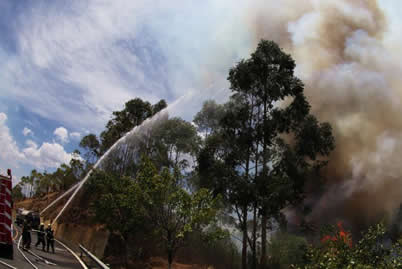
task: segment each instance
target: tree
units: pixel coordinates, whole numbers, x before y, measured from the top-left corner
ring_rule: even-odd
[[[22,182],[19,182],[12,190],[12,196],[14,201],[20,201],[24,199],[25,197],[23,193],[22,192]]]
[[[23,187],[27,187],[26,191],[28,192],[27,195],[27,197],[30,197],[31,192],[30,189],[32,186],[30,183],[30,180],[28,176],[22,176],[21,179],[21,184]]]
[[[69,165],[71,169],[72,174],[77,181],[81,179],[84,175],[86,172],[85,168],[84,167],[84,163],[80,160],[77,158],[72,158],[70,161]]]
[[[185,244],[189,234],[195,231],[202,232],[204,228],[215,221],[216,213],[216,206],[218,199],[212,197],[212,193],[206,189],[200,189],[197,193],[191,194],[181,188],[177,183],[176,177],[171,174],[168,169],[163,169],[162,173],[157,173],[156,169],[150,161],[144,158],[137,177],[138,187],[138,194],[142,194],[143,211],[148,222],[154,227],[156,232],[161,236],[168,258],[169,269],[170,269],[177,250]]]
[[[54,172],[52,176],[54,183],[55,187],[56,185],[58,189],[60,191],[65,191],[75,183],[76,183],[78,179],[75,176],[71,167],[66,164],[61,164],[59,168]]]
[[[36,191],[35,188],[36,185],[37,187],[40,181],[41,174],[35,169],[33,170],[32,170],[30,175],[29,176],[25,176],[21,178],[21,182],[25,185],[27,185],[29,189],[29,197],[32,198]]]
[[[197,134],[196,128],[191,123],[187,122],[180,118],[176,117],[167,120],[158,125],[154,131],[152,139],[153,141],[153,155],[157,162],[163,165],[163,164],[169,167],[178,167],[181,169],[185,169],[189,165],[184,155],[191,156],[195,156],[198,150],[200,142],[200,139]]]
[[[158,113],[167,107],[167,104],[165,100],[163,99],[162,98],[159,102],[153,105],[152,106],[152,114],[154,115]]]
[[[141,212],[139,209],[139,205],[141,202],[138,187],[137,189],[135,183],[131,178],[125,177],[119,177],[113,174],[97,171],[92,174],[86,188],[96,195],[92,199],[91,208],[94,213],[95,220],[106,225],[106,228],[112,233],[118,235],[122,242],[125,250],[123,253],[125,263],[127,268],[128,257],[129,253],[128,249],[127,242],[137,229],[141,222]]]
[[[321,245],[315,246],[309,246],[306,264],[299,264],[296,268],[313,269],[332,269],[345,268],[372,269],[377,268],[381,269],[392,268],[402,268],[402,250],[401,246],[398,242],[392,245],[386,246],[384,236],[386,232],[384,225],[380,223],[371,227],[365,232],[362,233],[362,237],[354,246],[351,242],[351,235],[347,232],[338,224],[338,227],[332,227],[333,232],[323,237],[321,241]]]
[[[87,161],[88,162],[92,163],[96,160],[101,156],[100,147],[100,143],[95,134],[88,134],[81,139],[79,146],[84,149],[86,150],[85,157]]]
[[[37,182],[36,194],[37,196],[41,196],[45,194],[48,194],[51,188],[54,183],[53,180],[52,175],[44,171],[44,173],[40,173],[39,175],[39,179]]]
[[[205,140],[204,146],[201,150],[198,156],[198,165],[197,170],[200,176],[200,186],[209,188],[213,190],[214,195],[222,195],[226,204],[230,207],[230,211],[236,213],[238,224],[237,228],[241,230],[243,235],[242,250],[242,268],[247,268],[247,220],[248,210],[251,202],[254,198],[249,185],[250,181],[249,172],[250,174],[251,149],[252,138],[248,132],[249,128],[249,118],[248,107],[242,105],[240,99],[231,99],[225,106],[225,111],[220,123],[220,131],[214,130]]]
[[[106,126],[106,130],[101,133],[100,138],[101,139],[100,154],[101,155],[107,151],[117,140],[136,126],[141,125],[143,121],[151,117],[166,107],[167,105],[165,101],[161,99],[157,104],[151,105],[150,103],[139,98],[135,98],[125,103],[124,109],[120,111],[113,111],[113,118],[108,122]]]
[[[305,238],[286,233],[280,232],[272,237],[269,244],[269,248],[270,258],[268,262],[270,266],[269,268],[279,268],[277,269],[291,268],[291,264],[301,264],[304,262],[307,249],[307,242]]]
[[[223,116],[223,114],[224,110],[223,105],[218,104],[213,100],[209,100],[205,101],[201,110],[195,116],[193,120],[193,122],[197,125],[198,129],[198,131],[202,133],[207,137],[213,132],[218,130],[220,121]]]
[[[212,183],[214,190],[223,193],[229,203],[233,205],[238,215],[243,236],[243,269],[247,268],[247,241],[249,241],[253,255],[252,268],[256,268],[256,237],[257,217],[261,215],[261,250],[260,265],[262,269],[266,266],[267,224],[269,216],[278,216],[279,211],[285,207],[299,202],[303,197],[304,184],[308,178],[326,164],[326,158],[335,146],[329,123],[320,123],[309,113],[310,107],[303,93],[303,83],[294,74],[295,64],[291,56],[283,52],[274,42],[262,40],[249,59],[241,61],[229,71],[228,79],[233,93],[225,107],[224,115],[219,122],[219,132],[206,141],[206,146],[199,154],[199,171],[203,178]],[[253,214],[252,238],[248,240],[247,225],[247,218],[250,208]]]
[[[276,43],[271,41],[261,40],[250,59],[241,61],[238,65],[230,70],[228,78],[231,84],[231,89],[237,94],[243,96],[252,102],[256,119],[256,134],[255,138],[257,151],[255,162],[261,165],[257,179],[260,203],[260,213],[262,217],[262,243],[261,268],[266,265],[266,225],[269,214],[274,214],[284,207],[301,199],[306,173],[311,168],[321,167],[325,162],[316,160],[318,156],[327,156],[335,148],[330,125],[326,123],[319,124],[315,117],[309,114],[310,107],[303,93],[303,83],[294,74],[295,63],[291,56],[283,52]],[[289,144],[282,138],[286,133],[294,136],[295,142]],[[280,188],[283,194],[291,194],[286,196],[270,194],[277,193]],[[277,105],[288,99],[288,105]]]

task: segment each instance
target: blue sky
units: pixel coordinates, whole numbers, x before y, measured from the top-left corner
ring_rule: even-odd
[[[28,174],[32,168],[51,170],[71,158],[71,152],[78,147],[80,138],[90,132],[99,134],[113,111],[120,109],[128,99],[139,97],[154,103],[163,97],[169,104],[176,103],[170,112],[190,120],[205,99],[212,98],[223,102],[229,94],[226,78],[228,70],[238,60],[249,55],[260,37],[271,38],[280,42],[279,34],[270,25],[289,24],[303,14],[305,7],[298,8],[303,1],[285,0],[280,6],[274,1],[255,0],[251,1],[208,0],[200,1],[115,0],[111,1],[88,0],[55,1],[51,0],[2,0],[0,6],[0,169],[12,168],[17,178]],[[382,0],[381,4],[392,22],[388,36],[400,41],[398,14],[402,12],[400,1]],[[266,20],[265,34],[259,34],[258,22]],[[316,1],[304,1],[309,6]]]
[[[193,93],[204,87],[208,90],[215,81],[204,82],[208,72],[226,71],[228,67],[222,68],[211,62],[210,47],[201,47],[203,42],[209,46],[216,43],[207,36],[213,21],[207,21],[208,17],[216,19],[223,13],[223,6],[207,3],[201,5],[192,0],[188,4],[172,6],[160,1],[18,1],[0,1],[0,114],[2,138],[0,142],[1,156],[1,169],[12,168],[17,178],[27,174],[32,168],[52,170],[59,164],[69,160],[81,137],[90,132],[99,134],[113,111],[121,108],[128,99],[139,97],[154,103],[163,97],[171,104],[180,97],[193,98]],[[188,111],[195,112],[201,104],[197,97],[196,105],[176,111],[191,120],[192,115]],[[214,65],[214,70],[209,70],[207,65]]]

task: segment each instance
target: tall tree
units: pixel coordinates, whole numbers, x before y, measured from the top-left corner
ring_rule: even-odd
[[[21,182],[23,187],[26,187],[25,191],[27,192],[27,197],[31,197],[32,196],[33,182],[31,182],[31,178],[28,176],[22,176],[21,178]]]
[[[256,199],[255,195],[254,180],[252,162],[255,150],[254,147],[254,121],[252,115],[253,108],[250,100],[240,95],[233,95],[231,99],[225,106],[225,111],[220,123],[220,130],[207,137],[204,148],[200,152],[198,160],[198,171],[201,177],[201,186],[205,186],[214,189],[215,194],[222,194],[228,204],[231,205],[232,212],[237,216],[238,226],[243,235],[242,250],[242,268],[246,269],[248,265],[247,261],[248,245],[248,213],[253,204]]]
[[[193,121],[197,126],[200,133],[207,137],[213,132],[218,130],[220,121],[222,119],[224,110],[223,105],[217,104],[213,99],[205,101],[201,110],[194,117]]]
[[[84,155],[86,159],[87,162],[92,163],[96,161],[100,156],[101,155],[100,148],[100,143],[98,139],[95,134],[88,134],[81,139],[79,146],[87,151]]]
[[[310,106],[303,93],[303,83],[294,74],[295,63],[291,56],[283,52],[275,42],[262,40],[250,59],[241,61],[238,65],[231,69],[228,78],[231,84],[231,88],[234,93],[254,100],[253,108],[259,112],[256,127],[257,134],[255,137],[259,144],[259,159],[255,159],[261,164],[259,180],[260,213],[262,217],[262,233],[261,267],[266,266],[266,233],[267,221],[269,214],[274,214],[285,206],[301,199],[306,172],[313,168],[321,167],[325,162],[317,160],[317,156],[327,156],[334,147],[334,140],[331,133],[331,126],[327,123],[318,123],[314,116],[309,114]],[[288,142],[282,137],[289,134],[294,137],[294,141]],[[270,195],[281,190],[283,195]]]
[[[196,128],[191,123],[187,122],[180,118],[176,117],[167,120],[158,125],[154,131],[152,139],[153,140],[154,156],[158,162],[164,163],[170,167],[178,167],[181,169],[187,168],[189,164],[186,157],[195,156],[199,147],[200,139],[197,134]]]
[[[121,240],[122,245],[124,249],[123,256],[126,268],[129,255],[129,250],[127,243],[130,238],[138,228],[141,222],[141,212],[138,205],[141,203],[140,196],[133,180],[127,177],[119,177],[115,174],[114,174],[97,171],[91,175],[87,189],[89,190],[97,196],[93,201],[90,206],[94,213],[95,220],[106,225],[106,228],[112,233],[116,234]]]
[[[261,218],[261,251],[260,264],[262,269],[266,266],[267,224],[269,216],[278,216],[281,209],[302,199],[304,184],[312,172],[319,170],[326,162],[324,157],[328,155],[334,147],[334,141],[329,123],[320,123],[309,113],[310,107],[303,93],[303,84],[294,74],[295,64],[291,56],[283,52],[275,42],[262,40],[250,59],[240,61],[237,65],[230,70],[228,78],[233,93],[226,107],[225,115],[220,122],[220,139],[211,138],[201,152],[199,161],[200,174],[206,174],[204,178],[219,175],[214,179],[223,183],[212,183],[216,190],[231,195],[235,200],[228,199],[234,205],[240,201],[244,203],[241,223],[246,223],[249,209],[253,208],[254,221],[252,237],[249,241],[253,254],[252,268],[256,268],[256,241],[257,207]],[[247,225],[243,224],[243,254],[246,255],[247,233]],[[214,171],[214,167],[223,168],[221,166],[232,169],[225,174],[220,171]],[[237,199],[244,197],[243,193],[247,193],[251,200]],[[247,266],[246,258],[243,256],[243,269]],[[219,165],[222,160],[224,165]]]
[[[175,176],[170,173],[168,169],[163,169],[162,173],[157,173],[157,171],[149,159],[144,158],[139,172],[137,177],[138,189],[137,197],[142,197],[141,202],[143,208],[142,212],[144,213],[148,223],[152,225],[157,233],[161,237],[168,259],[169,269],[171,268],[173,260],[178,249],[184,246],[190,234],[197,232],[202,234],[207,226],[216,221],[217,203],[219,198],[213,198],[211,192],[206,189],[201,189],[197,192],[192,194],[188,192],[179,186]],[[212,234],[217,235],[221,234],[220,232],[216,233]]]
[[[20,201],[24,199],[25,197],[25,196],[22,191],[22,182],[19,182],[18,184],[13,187],[12,192],[12,196],[14,201]]]
[[[161,99],[157,104],[151,105],[150,103],[139,98],[135,98],[125,103],[124,109],[120,111],[113,111],[113,118],[108,122],[106,126],[106,130],[102,132],[100,136],[101,142],[100,151],[101,155],[107,151],[117,140],[136,126],[140,125],[145,120],[151,117],[166,107],[167,105],[165,101]]]

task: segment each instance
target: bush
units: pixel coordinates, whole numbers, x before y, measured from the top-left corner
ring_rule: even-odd
[[[386,242],[384,225],[381,223],[369,228],[369,230],[362,234],[362,237],[356,244],[352,245],[350,234],[344,231],[341,225],[336,228],[334,233],[324,236],[321,241],[321,245],[315,247],[310,245],[308,252],[308,262],[304,264],[300,264],[294,268],[313,269],[339,269],[343,268],[348,269],[375,269],[402,268],[402,256],[401,247],[399,243],[387,246],[384,243]]]
[[[281,233],[275,234],[268,246],[269,258],[269,266],[272,268],[276,268],[280,269],[287,268],[291,268],[291,264],[303,264],[307,250],[307,244],[306,240],[302,237],[297,236],[286,233]]]

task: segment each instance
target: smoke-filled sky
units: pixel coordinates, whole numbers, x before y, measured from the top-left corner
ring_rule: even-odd
[[[402,200],[401,167],[398,156],[402,151],[401,87],[402,83],[402,18],[402,3],[397,0],[252,0],[244,1],[222,0],[187,1],[137,0],[86,0],[54,1],[50,0],[26,1],[5,0],[0,2],[0,158],[2,169],[10,167],[18,177],[28,174],[31,168],[52,170],[63,162],[68,162],[81,137],[90,132],[99,133],[114,110],[121,109],[125,101],[138,96],[153,103],[164,97],[170,104],[176,102],[173,112],[189,121],[205,99],[213,98],[220,102],[225,101],[229,94],[226,78],[229,68],[242,58],[248,57],[261,38],[272,39],[295,58],[297,65],[297,75],[306,83],[306,93],[317,116],[333,125],[337,141],[337,147],[326,173],[330,184],[314,211],[313,215],[344,209],[342,215],[350,218],[357,209],[366,217],[395,208]]]

